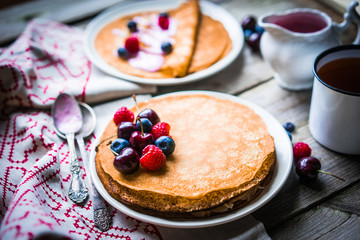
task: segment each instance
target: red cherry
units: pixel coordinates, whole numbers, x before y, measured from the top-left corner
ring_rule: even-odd
[[[147,145],[154,144],[154,139],[152,135],[153,134],[147,133],[143,133],[143,135],[140,131],[136,131],[132,133],[129,140],[130,146],[132,147],[140,153],[142,152],[142,151]]]
[[[141,111],[138,115],[138,117],[142,118],[146,118],[150,120],[150,122],[154,125],[158,123],[159,121],[160,123],[160,119],[159,117],[155,111],[151,109],[145,109]]]
[[[256,18],[255,16],[247,15],[249,16],[245,16],[241,23],[243,30],[249,29],[250,30],[255,30],[256,23],[257,21],[256,22]]]
[[[130,137],[133,132],[138,130],[137,129],[136,124],[132,122],[121,122],[118,127],[117,133],[117,137],[119,138],[123,138],[124,139],[129,140]]]
[[[304,157],[300,159],[300,160],[296,162],[296,173],[300,178],[301,179],[307,182],[315,181],[316,180],[319,173],[323,173],[334,177],[337,178],[342,181],[346,181],[344,179],[331,173],[321,170],[321,163],[317,158],[310,156],[306,157]]]
[[[119,171],[122,173],[131,173],[137,170],[139,166],[139,160],[140,158],[137,152],[133,149],[129,147],[125,147],[118,156],[116,156],[113,162],[114,167]]]
[[[311,157],[303,157],[305,158],[301,158],[300,160],[296,162],[296,172],[298,176],[302,179],[306,181],[312,181],[316,180],[317,177],[321,168],[321,164],[319,160],[317,158]]]

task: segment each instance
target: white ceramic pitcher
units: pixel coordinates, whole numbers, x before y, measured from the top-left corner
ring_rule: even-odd
[[[274,77],[283,88],[290,90],[299,90],[312,88],[313,82],[313,76],[312,69],[315,58],[323,51],[330,48],[341,44],[340,35],[350,24],[351,20],[354,16],[359,17],[355,9],[359,2],[354,1],[349,5],[348,10],[344,15],[344,20],[341,24],[334,23],[328,15],[318,10],[306,8],[297,8],[282,12],[264,15],[259,18],[258,24],[266,30],[262,36],[260,43],[260,47],[263,58],[270,64],[274,71]]]

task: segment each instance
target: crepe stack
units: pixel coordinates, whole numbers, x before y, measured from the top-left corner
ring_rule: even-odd
[[[117,171],[113,165],[114,155],[107,147],[108,142],[116,138],[117,127],[111,120],[103,134],[95,157],[97,173],[104,187],[111,196],[126,205],[139,211],[154,215],[167,217],[194,218],[214,215],[235,210],[249,202],[260,193],[271,177],[272,169],[275,162],[275,147],[273,139],[261,117],[248,107],[239,103],[203,94],[175,94],[150,100],[139,104],[139,110],[150,108],[157,112],[161,120],[171,125],[171,135],[176,144],[175,152],[167,157],[166,163],[158,172],[149,172],[141,167],[132,174],[123,174]],[[136,108],[131,108],[136,117],[138,112]]]
[[[124,45],[125,39],[131,35],[127,27],[127,22],[138,17],[149,19],[156,15],[160,12],[141,12],[121,17],[109,23],[100,30],[95,40],[95,48],[98,53],[106,62],[120,71],[127,74],[144,78],[168,78],[183,77],[187,75],[207,68],[226,56],[230,51],[232,47],[230,38],[222,23],[208,16],[202,14],[197,0],[188,0],[180,4],[177,8],[167,11],[169,16],[177,25],[175,34],[173,37],[173,51],[169,54],[164,56],[164,62],[159,69],[153,70],[145,70],[141,68],[132,66],[127,59],[122,59],[116,54],[116,50],[120,47]],[[114,31],[119,33],[119,29],[123,34],[114,34]]]

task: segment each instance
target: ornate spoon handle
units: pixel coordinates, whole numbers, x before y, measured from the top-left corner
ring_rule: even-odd
[[[111,217],[101,197],[96,189],[93,184],[92,184],[93,200],[94,207],[93,205],[94,220],[95,226],[98,228],[102,231],[106,231],[110,228],[111,218]]]
[[[86,154],[84,141],[82,137],[76,137],[77,142],[80,150],[81,155],[83,159],[88,178],[89,183],[90,183],[93,200],[93,204],[94,222],[95,226],[102,231],[106,231],[110,228],[111,218],[111,217],[104,203],[102,198],[95,187],[93,183],[89,174],[89,162]]]
[[[74,140],[74,135],[75,134],[71,133],[70,134],[66,134],[68,145],[69,145],[70,153],[71,165],[70,163],[71,180],[70,187],[68,195],[71,200],[76,203],[82,203],[88,196],[88,190],[85,183],[81,177],[80,168],[78,160],[76,154]]]

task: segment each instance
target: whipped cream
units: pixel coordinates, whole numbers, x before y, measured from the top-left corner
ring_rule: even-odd
[[[165,59],[161,47],[162,43],[169,42],[174,46],[175,41],[173,37],[176,33],[178,22],[174,19],[169,17],[169,28],[166,30],[162,29],[158,24],[158,14],[153,14],[149,17],[135,16],[132,20],[137,23],[138,32],[132,33],[132,36],[136,36],[140,42],[140,50],[136,55],[132,56],[128,59],[129,64],[133,67],[147,71],[152,72],[158,71],[164,63]],[[113,29],[112,33],[116,35],[123,35],[123,31],[119,29]]]

